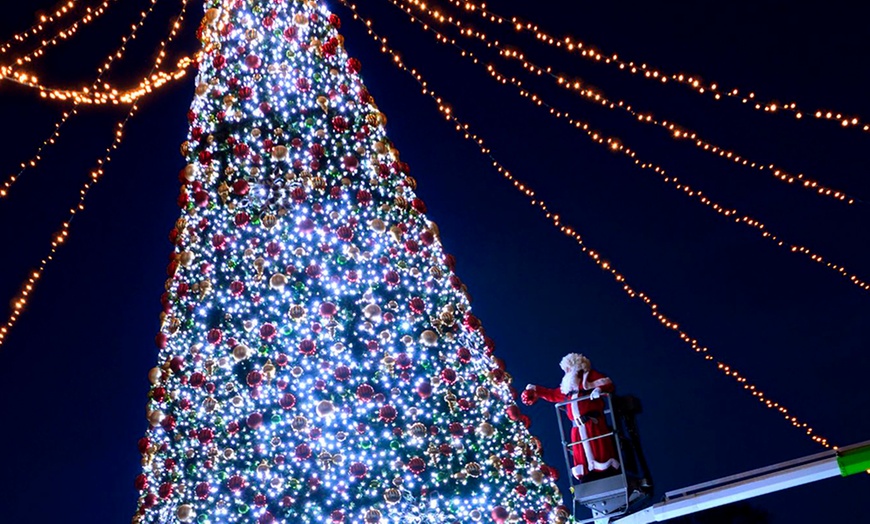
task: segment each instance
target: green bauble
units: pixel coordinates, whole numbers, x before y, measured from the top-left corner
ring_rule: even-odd
[[[401,447],[401,443],[397,440],[392,440],[390,443],[390,448],[393,450],[397,450]]]
[[[238,506],[237,511],[241,514],[245,514],[250,510],[249,506],[245,504],[242,504]]]

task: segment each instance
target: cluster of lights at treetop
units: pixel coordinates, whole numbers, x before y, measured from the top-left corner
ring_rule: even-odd
[[[529,419],[519,411],[509,379],[478,319],[470,311],[468,295],[421,200],[415,196],[415,182],[384,131],[385,120],[359,77],[360,63],[344,51],[339,18],[316,0],[211,0],[198,33],[203,46],[187,141],[181,147],[188,164],[181,172],[180,217],[169,235],[173,245],[158,337],[159,363],[150,373],[147,435],[139,441],[144,472],[134,480],[140,495],[134,523],[382,523],[565,522],[568,518],[555,483],[557,472],[542,462],[540,442],[528,432]]]

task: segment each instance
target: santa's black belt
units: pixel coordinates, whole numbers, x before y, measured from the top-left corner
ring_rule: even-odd
[[[583,425],[590,420],[594,420],[597,423],[598,418],[602,417],[602,413],[599,411],[592,411],[580,416],[580,421]]]

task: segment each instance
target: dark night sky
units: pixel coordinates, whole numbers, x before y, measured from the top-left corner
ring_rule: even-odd
[[[834,442],[843,445],[870,439],[870,396],[868,392],[870,295],[821,267],[785,251],[704,208],[521,99],[412,25],[385,0],[367,0],[361,9],[378,20],[376,26],[487,141],[497,158],[543,197],[600,252],[694,336]],[[646,407],[639,424],[660,495],[668,490],[821,451],[817,446],[693,353],[560,234],[491,168],[471,144],[460,139],[410,78],[394,69],[336,0],[328,2],[341,17],[349,53],[361,59],[367,85],[389,118],[388,131],[411,170],[475,301],[475,307],[519,388],[529,382],[557,384],[561,355],[579,350],[616,381],[620,391],[640,395]],[[175,205],[191,78],[149,99],[84,212],[75,221],[69,241],[42,280],[27,311],[0,352],[0,522],[126,523],[135,509],[136,442],[145,431],[146,373],[155,364],[159,305],[170,247],[166,235],[180,212]],[[608,52],[803,104],[806,108],[829,107],[870,118],[867,17],[842,0],[814,4],[770,0],[635,2],[499,1],[492,9],[538,21],[554,35],[574,34]],[[663,87],[576,59],[507,32],[502,34],[536,58],[762,162],[774,162],[870,200],[869,135],[822,122],[802,122],[700,97],[677,85]],[[869,204],[846,207],[704,154],[622,114],[597,108],[540,80],[534,88],[717,199],[759,218],[785,238],[808,246],[870,279]],[[40,168],[26,174],[9,199],[0,201],[0,296],[13,297],[28,270],[41,258],[94,161],[108,144],[118,109],[99,109],[73,120]],[[866,522],[869,476],[830,480],[753,500],[776,524],[814,522]],[[130,0],[117,7],[34,69],[47,83],[84,83],[148,0]],[[10,83],[0,83],[1,173],[6,176],[48,136],[61,109]],[[179,3],[161,0],[154,18],[112,80],[124,85],[146,70],[144,64]],[[551,464],[563,468],[551,406],[526,407]],[[4,5],[0,40],[29,25],[35,8],[52,6],[49,0]],[[177,52],[192,49],[201,6],[196,3]]]

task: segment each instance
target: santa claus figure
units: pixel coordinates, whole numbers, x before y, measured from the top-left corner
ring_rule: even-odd
[[[615,388],[611,379],[592,369],[589,360],[581,354],[572,353],[565,356],[559,364],[564,373],[559,390],[532,385],[527,386],[523,396],[524,403],[533,404],[539,397],[550,402],[558,403],[577,398],[589,397],[584,400],[579,400],[568,405],[567,414],[572,423],[571,435],[573,462],[572,475],[580,479],[593,472],[615,471],[620,467],[613,437],[594,438],[610,432],[604,414],[605,403],[600,397],[602,393],[613,393]]]

